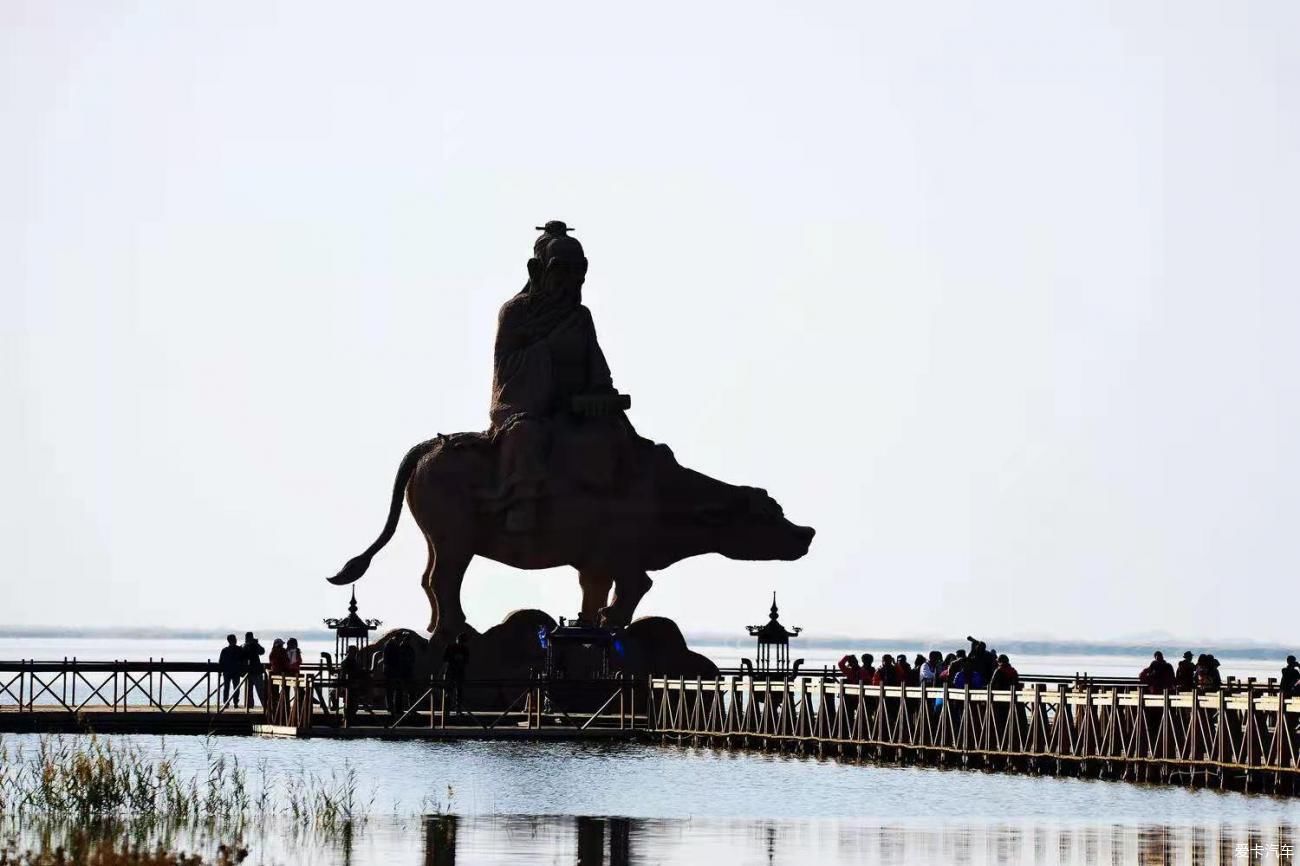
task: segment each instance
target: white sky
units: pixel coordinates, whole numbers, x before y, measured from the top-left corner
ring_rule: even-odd
[[[1293,639],[1300,563],[1300,299],[1300,3],[651,3],[413,4],[406,8],[306,3],[6,3],[0,4],[0,481],[1,623],[34,624],[309,625],[343,610],[347,593],[322,582],[378,532],[396,465],[408,445],[436,433],[485,427],[495,311],[523,282],[536,224],[556,217],[576,226],[592,263],[586,293],[618,387],[634,396],[633,422],[694,469],[771,490],[792,518],[820,530],[810,556],[795,564],[745,564],[707,556],[660,573],[640,612],[673,615],[686,629],[728,631],[760,620],[775,588],[787,619],[814,634],[1116,637],[1160,630],[1197,638]],[[517,606],[576,612],[579,591],[572,571],[522,573],[479,559],[464,584],[469,619],[483,629]],[[423,543],[409,517],[358,588],[364,614],[423,628]]]

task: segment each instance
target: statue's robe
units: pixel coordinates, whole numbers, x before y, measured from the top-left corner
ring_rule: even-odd
[[[499,316],[494,355],[494,369],[490,415],[493,432],[518,416],[540,419],[551,419],[570,412],[570,402],[573,396],[614,392],[610,372],[598,341],[590,311],[575,299],[546,299],[533,296],[526,287],[502,306]]]
[[[526,288],[503,305],[498,319],[491,407],[491,432],[501,451],[499,491],[509,499],[537,496],[559,476],[586,488],[607,489],[616,482],[620,466],[626,464],[634,432],[624,416],[591,419],[581,417],[572,410],[572,399],[577,396],[615,393],[606,359],[599,345],[590,311],[574,297],[535,296]]]

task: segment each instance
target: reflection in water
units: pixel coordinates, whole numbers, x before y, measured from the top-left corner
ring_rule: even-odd
[[[0,845],[0,864],[20,849],[49,854],[58,848],[86,852],[134,846],[201,853],[213,860],[219,845],[247,846],[251,854],[247,862],[270,864],[472,866],[476,864],[548,864],[586,866],[765,864],[964,864],[968,866],[1038,864],[1234,864],[1294,864],[1297,838],[1294,824],[1148,825],[1104,825],[1058,822],[943,824],[938,822],[886,825],[848,820],[636,819],[617,817],[436,815],[415,821],[380,819],[319,831],[275,819],[239,827],[166,827],[158,823],[107,822],[86,826],[69,823],[0,821],[0,837],[14,841]]]
[[[445,866],[487,863],[550,863],[580,866],[627,866],[631,864],[879,864],[883,866],[938,863],[1011,866],[1018,864],[1235,864],[1258,863],[1291,864],[1296,854],[1294,826],[1060,825],[881,826],[841,821],[706,821],[582,817],[436,816],[426,820],[424,866]]]
[[[457,817],[449,815],[439,815],[428,818],[425,823],[425,847],[424,866],[455,866],[457,840],[456,829]]]

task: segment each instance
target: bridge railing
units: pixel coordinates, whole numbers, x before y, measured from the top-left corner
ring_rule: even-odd
[[[376,711],[383,703],[383,684],[338,684],[342,710],[336,721],[346,726],[379,724],[387,728],[420,726],[435,729],[470,727],[486,732],[523,729],[562,728],[579,731],[598,729],[634,730],[648,724],[645,680],[620,677],[581,679],[552,679],[543,677],[482,680],[453,680],[435,676],[424,680],[409,680],[402,684],[403,693],[395,705],[390,699],[386,717]],[[357,695],[369,696],[370,712],[364,710],[365,699]]]
[[[1032,763],[1040,768],[1044,762],[1103,765],[1138,779],[1197,773],[1223,783],[1227,775],[1270,773],[1296,783],[1300,700],[1247,688],[1239,692],[1149,694],[1144,688],[1047,686],[1035,682],[1013,690],[864,686],[806,678],[783,682],[728,677],[713,680],[654,678],[649,681],[650,729],[667,736],[839,749],[854,749],[877,755],[955,756],[963,761]]]
[[[261,706],[250,706],[250,693],[261,703],[261,684],[252,682],[247,672],[226,687],[218,664],[211,662],[174,661],[160,658],[141,661],[115,660],[109,661],[69,658],[60,660],[0,660],[0,712],[34,713],[60,710],[72,713],[91,711],[104,712],[202,712],[213,714],[262,712]]]

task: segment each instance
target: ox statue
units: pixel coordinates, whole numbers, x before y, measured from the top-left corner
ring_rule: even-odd
[[[525,570],[568,565],[578,569],[583,619],[611,626],[627,625],[652,582],[647,574],[693,556],[714,552],[738,560],[795,560],[807,553],[815,530],[790,522],[765,490],[729,485],[679,465],[668,448],[638,436],[625,414],[631,399],[615,392],[589,310],[580,301],[588,261],[564,222],[547,223],[528,264],[529,283],[501,309],[496,345],[489,431],[440,436],[413,447],[399,465],[387,520],[377,540],[328,580],[348,584],[362,577],[375,554],[393,537],[404,497],[427,542],[430,558],[422,582],[433,610],[429,630],[444,641],[467,629],[459,593],[464,573],[475,554]]]

